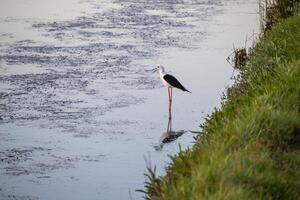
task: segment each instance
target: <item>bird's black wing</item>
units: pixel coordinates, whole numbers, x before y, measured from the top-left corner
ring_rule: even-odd
[[[189,92],[188,90],[184,88],[184,87],[174,76],[167,74],[163,76],[164,80],[170,84],[172,86],[176,88],[180,89],[184,91],[188,91]]]

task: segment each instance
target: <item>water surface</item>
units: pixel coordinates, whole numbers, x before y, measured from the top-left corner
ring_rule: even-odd
[[[188,130],[197,130],[204,117],[220,104],[220,100],[226,86],[231,84],[232,69],[226,61],[226,57],[231,53],[233,42],[237,46],[244,45],[246,36],[257,32],[257,1],[193,0],[180,1],[168,0],[161,1],[75,0],[58,1],[48,0],[11,0],[0,3],[0,144],[0,199],[138,199],[143,195],[134,191],[143,187],[146,165],[144,158],[158,167],[158,173],[163,174],[169,160],[168,156],[177,153],[179,144],[184,149],[193,145],[193,134]],[[168,127],[168,110],[167,91],[159,81],[158,74],[148,73],[157,63],[163,64],[169,72],[175,75],[193,94],[173,90],[173,130],[185,132],[172,143],[166,143],[158,152],[155,147]]]

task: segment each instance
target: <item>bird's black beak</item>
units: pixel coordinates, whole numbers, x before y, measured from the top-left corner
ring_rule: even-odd
[[[157,68],[155,68],[150,71],[153,73],[157,71]]]

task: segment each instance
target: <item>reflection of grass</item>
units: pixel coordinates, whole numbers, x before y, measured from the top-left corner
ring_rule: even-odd
[[[203,126],[203,131],[199,136],[193,149],[189,149],[173,157],[166,176],[158,177],[149,169],[149,181],[146,186],[146,198],[157,199],[255,199],[300,199],[300,59],[300,13],[273,27],[271,31],[267,33],[260,43],[256,45],[246,66],[241,73],[241,77],[237,84],[229,90],[229,95],[221,109],[215,111]]]

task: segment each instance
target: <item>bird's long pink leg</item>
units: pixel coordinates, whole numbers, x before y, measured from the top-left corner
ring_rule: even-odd
[[[171,91],[170,93],[171,101],[172,104],[172,88],[170,88],[170,92]]]
[[[168,97],[170,103],[170,88],[168,88]]]
[[[170,117],[169,115],[170,123],[170,131],[172,131],[172,114],[171,110],[172,106],[172,88],[170,88],[170,112],[169,113]]]
[[[171,97],[171,88],[168,88],[168,92],[169,102],[169,120],[171,120],[171,100],[172,102]]]

